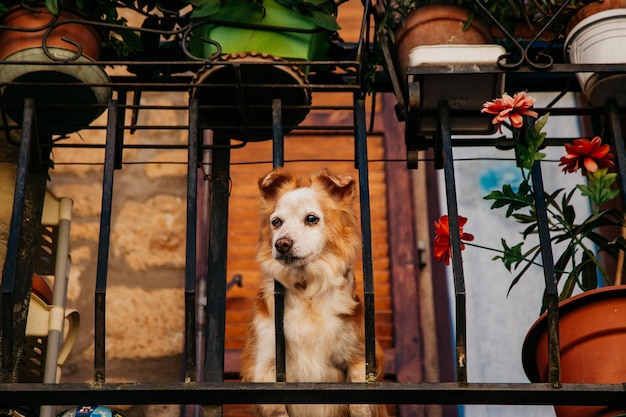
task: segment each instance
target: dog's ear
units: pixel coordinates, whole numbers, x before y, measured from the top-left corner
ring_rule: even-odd
[[[351,201],[355,199],[356,192],[355,185],[355,181],[353,177],[346,175],[340,175],[332,173],[326,169],[322,169],[310,179],[312,184],[317,182],[333,197],[342,200],[347,198]]]
[[[299,186],[299,180],[293,175],[283,168],[276,168],[263,177],[259,179],[258,184],[259,190],[262,198],[265,200],[275,199],[281,189],[293,189]]]

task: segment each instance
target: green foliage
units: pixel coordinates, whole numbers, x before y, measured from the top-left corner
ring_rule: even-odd
[[[546,154],[539,151],[543,145],[546,135],[542,130],[548,120],[549,112],[536,121],[534,125],[530,126],[526,129],[525,140],[525,144],[518,143],[516,146],[517,155],[521,165],[525,169],[530,170],[536,161],[543,160],[546,156]]]
[[[607,173],[607,169],[599,169],[594,173],[588,174],[588,183],[577,185],[582,195],[589,198],[592,204],[593,209],[596,210],[603,204],[613,199],[619,195],[619,190],[610,189],[617,179],[617,173]]]
[[[335,31],[341,29],[334,17],[336,13],[336,9],[338,5],[327,0],[276,0],[277,3],[300,14],[301,15],[308,18],[318,26],[330,31]]]
[[[591,195],[585,191],[582,195],[598,201],[607,202],[618,195],[620,191],[608,189],[614,182],[610,173],[608,178],[598,179],[598,183],[590,186],[581,185],[567,193],[562,188],[545,196],[549,217],[550,240],[554,249],[560,248],[559,253],[555,255],[555,277],[558,283],[565,277],[561,294],[562,299],[569,297],[576,286],[584,291],[597,287],[597,270],[608,285],[613,281],[606,273],[598,260],[598,254],[604,252],[616,258],[620,250],[626,251],[626,241],[622,236],[610,241],[598,232],[599,228],[612,226],[623,227],[625,223],[623,213],[616,209],[598,210],[577,224],[575,209],[571,202],[576,190],[587,190],[591,187]],[[492,209],[506,208],[506,217],[513,217],[518,223],[529,225],[522,233],[524,240],[529,236],[537,233],[537,220],[532,193],[528,180],[524,180],[516,193],[509,184],[503,186],[502,191],[493,191],[483,199],[493,200]],[[507,270],[516,274],[512,281],[509,291],[515,286],[541,254],[541,245],[536,245],[522,253],[523,241],[513,245],[502,239],[502,254],[492,259],[501,261]],[[591,245],[596,245],[599,253],[593,253]],[[526,211],[519,214],[520,209]]]
[[[600,232],[604,227],[624,227],[626,223],[624,213],[615,208],[601,209],[604,205],[618,196],[620,191],[612,188],[618,176],[605,168],[586,175],[586,184],[580,184],[568,191],[561,189],[548,193],[544,192],[548,218],[549,238],[554,252],[555,278],[561,287],[560,299],[564,299],[570,296],[577,287],[584,291],[598,287],[598,272],[607,285],[612,284],[612,278],[607,273],[598,259],[601,252],[616,258],[621,251],[626,251],[626,240],[621,236],[610,241]],[[548,119],[548,113],[526,127],[525,141],[517,144],[516,151],[523,178],[516,191],[510,184],[503,185],[501,190],[494,190],[483,198],[492,201],[491,209],[505,209],[505,217],[527,226],[522,232],[523,241],[512,245],[502,238],[500,254],[492,259],[499,260],[509,272],[515,273],[508,292],[518,283],[533,264],[540,265],[536,262],[541,256],[541,246],[537,244],[527,250],[523,251],[523,243],[530,235],[537,234],[537,219],[531,173],[532,166],[546,156],[540,151],[546,136],[542,131]],[[583,219],[577,218],[572,200],[576,192],[590,200],[593,209],[591,215]],[[542,311],[547,307],[543,304]]]
[[[280,5],[296,12],[301,16],[310,21],[319,27],[332,32],[341,29],[336,20],[337,6],[348,0],[333,1],[335,0],[275,0]],[[195,8],[191,17],[196,18],[209,17],[219,12],[228,4],[228,0],[190,0],[190,4]],[[249,0],[247,6],[254,11],[265,15],[265,8],[263,4],[263,0]]]

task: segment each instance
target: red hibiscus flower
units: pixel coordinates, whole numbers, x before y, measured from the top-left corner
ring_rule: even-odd
[[[606,168],[614,165],[612,160],[613,156],[610,152],[610,147],[607,143],[603,145],[600,137],[596,136],[590,142],[587,138],[575,139],[572,144],[564,144],[567,154],[561,158],[559,166],[563,166],[563,172],[575,172],[580,168],[584,176],[588,172],[592,173],[598,170],[598,168]]]
[[[434,246],[434,256],[437,261],[443,262],[447,265],[449,265],[452,254],[450,239],[449,220],[447,215],[442,215],[439,219],[434,222],[435,231]],[[470,241],[474,240],[474,236],[468,233],[463,233],[463,228],[468,219],[458,215],[459,225],[459,229],[461,241]],[[465,250],[465,245],[461,242],[461,249]]]
[[[505,93],[501,98],[483,103],[481,113],[497,114],[492,121],[492,124],[497,124],[501,133],[501,124],[508,118],[514,128],[520,128],[523,124],[523,114],[537,118],[539,114],[529,109],[534,105],[536,100],[530,96],[527,96],[525,91],[516,93],[513,97]]]

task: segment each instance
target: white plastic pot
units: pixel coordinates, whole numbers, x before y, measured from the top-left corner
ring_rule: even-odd
[[[626,8],[619,8],[599,12],[582,20],[572,29],[566,39],[565,46],[565,59],[574,64],[626,63]],[[617,100],[619,105],[626,105],[626,74],[604,73],[591,73],[587,72],[576,74],[582,89],[585,95],[592,105],[600,106],[605,104],[607,99],[611,97]]]
[[[449,74],[433,74],[409,76],[409,98],[411,106],[420,110],[437,110],[441,99],[447,99],[450,110],[467,110],[474,111],[480,108],[484,102],[503,95],[504,89],[504,74],[484,73],[456,74],[451,70]],[[488,64],[496,64],[498,59],[507,52],[502,46],[493,44],[478,45],[464,44],[445,44],[441,45],[425,45],[416,47],[411,50],[408,57],[408,66],[417,67],[424,65],[446,65],[453,69],[455,65]],[[495,132],[496,126],[491,123],[491,119],[484,117],[478,110],[475,116],[461,116],[451,118],[451,129],[453,134],[489,134]],[[421,117],[419,123],[419,134],[431,135],[437,132],[439,122],[437,117]]]

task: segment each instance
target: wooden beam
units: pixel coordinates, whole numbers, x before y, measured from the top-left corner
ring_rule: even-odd
[[[410,175],[404,162],[386,162],[385,169],[387,194],[390,277],[392,292],[392,306],[395,335],[394,339],[396,376],[398,382],[424,382],[419,310],[417,303],[418,297],[417,278],[419,273],[412,200],[412,189]],[[402,125],[396,121],[394,109],[395,100],[387,94],[382,94],[382,108],[385,155],[385,160],[404,159],[406,154]],[[399,415],[403,417],[425,416],[424,406],[416,404],[399,406]]]

